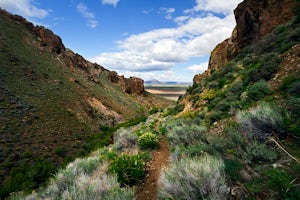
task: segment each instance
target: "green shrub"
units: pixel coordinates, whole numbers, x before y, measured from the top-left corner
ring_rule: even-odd
[[[262,192],[262,191],[264,187],[264,183],[262,178],[255,178],[250,181],[245,183],[245,185],[248,191],[253,194],[257,194],[261,192]]]
[[[296,82],[295,82],[291,84],[291,86],[288,91],[291,95],[296,96],[298,96],[299,98],[300,94],[300,81]]]
[[[190,144],[197,143],[197,141],[201,141],[203,138],[203,136],[207,129],[203,126],[199,126],[195,124],[180,124],[182,125],[173,126],[172,128],[170,127],[167,133],[167,139],[170,143],[171,145],[175,146],[181,144],[187,145]]]
[[[271,79],[274,75],[278,69],[279,67],[280,60],[278,54],[274,53],[268,53],[270,54],[265,53],[257,57],[259,58],[257,58],[256,62],[255,60],[253,61],[257,63],[248,71],[247,81],[245,81],[249,83],[254,82],[256,82],[260,80],[265,80],[267,81]]]
[[[211,155],[215,154],[215,150],[212,147],[212,146],[206,143],[198,143],[196,144],[188,145],[185,149],[184,147],[183,153],[187,156],[195,157],[197,156],[201,156],[205,154],[209,154]]]
[[[16,168],[12,168],[12,169],[8,178],[3,182],[2,187],[0,187],[0,196],[3,197],[8,195],[12,192],[15,192],[23,190],[27,193],[28,192],[33,189],[37,189],[40,185],[43,185],[50,176],[54,173],[56,169],[55,167],[50,161],[39,158],[38,158],[33,165],[25,164],[24,164],[20,167]]]
[[[145,164],[141,156],[140,155],[130,156],[126,154],[124,154],[113,160],[109,165],[109,171],[112,173],[117,175],[119,183],[124,186],[125,185],[133,186],[134,185],[141,181],[145,174]]]
[[[278,108],[274,105],[268,103],[262,102],[258,105],[258,106],[247,111],[241,111],[237,113],[237,120],[239,124],[240,124],[243,131],[250,137],[254,136],[258,138],[260,140],[265,140],[274,132],[279,136],[283,136],[285,135],[285,131],[283,128],[283,118],[282,114]]]
[[[259,164],[263,162],[272,161],[274,161],[278,157],[275,151],[272,150],[268,148],[265,144],[257,142],[258,141],[251,141],[246,148],[246,151],[244,155],[244,159],[246,163],[251,164],[249,163]]]
[[[299,184],[296,183],[292,180],[295,180],[292,175],[291,175],[286,171],[283,169],[277,168],[273,168],[267,170],[263,172],[266,178],[266,182],[267,186],[271,188],[279,194],[281,200],[282,199],[288,199],[286,200],[293,199],[299,199],[300,197],[300,188]]]
[[[208,116],[208,120],[210,125],[214,124],[213,123],[222,119],[224,115],[224,113],[220,111],[215,111],[211,112]]]
[[[177,103],[175,107],[171,108],[168,108],[167,113],[167,115],[175,115],[181,112],[181,110],[182,112],[184,108],[184,104],[179,104]]]
[[[283,81],[280,86],[279,89],[283,91],[287,91],[293,83],[299,80],[299,78],[291,75],[286,77],[283,79]]]
[[[246,91],[247,91],[247,100],[251,102],[252,101],[257,101],[261,99],[265,96],[269,94],[271,92],[267,83],[263,80],[257,82],[252,85],[249,86]]]
[[[142,149],[153,149],[158,147],[159,145],[159,138],[160,140],[159,136],[156,135],[150,132],[149,132],[142,134],[138,139],[138,144],[141,148]]]
[[[155,107],[156,108],[152,108],[149,112],[150,115],[152,115],[156,113],[160,112],[160,109]]]
[[[276,191],[285,192],[286,190],[290,185],[290,183],[292,180],[293,179],[291,175],[286,172],[286,171],[282,169],[272,168],[273,169],[266,170],[264,173],[267,179],[267,184],[271,187],[275,189]]]
[[[56,149],[55,148],[55,153],[57,156],[64,157],[65,153],[65,152],[64,148],[60,147]]]
[[[217,94],[215,90],[213,89],[208,89],[210,90],[206,90],[202,92],[200,96],[201,96],[202,99],[207,100],[211,100],[216,97]]]
[[[158,199],[176,199],[181,200],[192,199],[212,199],[216,200],[220,199],[226,199],[228,188],[226,184],[225,176],[224,171],[224,165],[222,160],[208,155],[205,155],[201,157],[185,158],[179,161],[176,161],[170,164],[169,168],[165,168],[162,172],[159,181],[159,188]]]
[[[133,147],[137,144],[138,138],[138,136],[134,134],[129,130],[124,128],[120,128],[114,135],[114,142],[115,146],[117,146],[121,149],[127,148],[129,147]]]
[[[159,130],[162,135],[166,135],[167,131],[166,127],[163,126],[162,121],[159,125]]]
[[[244,167],[242,163],[238,160],[236,159],[232,159],[234,160],[226,160],[224,161],[225,167],[225,171],[228,176],[229,176],[232,181],[242,181],[243,179],[240,173],[240,172],[243,168]]]

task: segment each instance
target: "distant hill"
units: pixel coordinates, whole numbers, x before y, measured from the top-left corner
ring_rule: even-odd
[[[148,80],[144,81],[144,84],[147,85],[184,85],[182,86],[186,85],[189,86],[187,85],[192,85],[192,82],[184,82],[170,81],[162,82],[164,81],[159,81],[155,79],[151,79],[153,80]]]
[[[50,30],[40,26],[35,26],[21,17],[12,15],[0,9],[0,121],[0,197],[15,190],[25,188],[25,189],[34,188],[39,184],[43,183],[56,168],[78,156],[84,155],[96,147],[109,143],[110,135],[106,134],[107,127],[111,127],[136,118],[142,118],[148,114],[148,110],[154,107],[164,107],[170,105],[170,101],[145,92],[143,80],[135,77],[127,79],[95,63],[90,63],[81,56],[66,48],[59,37]],[[24,174],[26,185],[20,185],[18,178],[19,173]],[[26,172],[31,174],[26,176]]]

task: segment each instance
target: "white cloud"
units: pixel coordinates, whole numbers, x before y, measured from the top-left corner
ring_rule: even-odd
[[[209,16],[205,18],[193,18],[184,24],[175,28],[163,29],[157,29],[152,31],[134,35],[132,35],[123,40],[118,42],[120,50],[119,52],[115,52],[101,53],[98,57],[91,59],[93,61],[116,70],[117,69],[125,69],[135,71],[144,71],[169,69],[177,63],[184,62],[191,58],[208,55],[215,46],[230,35],[234,26],[233,15],[223,19],[213,16]]]
[[[119,1],[120,0],[102,0],[102,4],[106,5],[104,4],[113,5],[115,7],[116,7]]]
[[[169,20],[173,19],[172,18],[172,14],[175,12],[175,8],[167,8],[163,7],[159,9],[164,13],[165,14],[166,14],[165,18]]]
[[[35,6],[32,0],[0,0],[0,7],[7,10],[7,11],[26,17],[43,18],[47,16],[49,12],[44,9],[39,8]]]
[[[95,17],[94,13],[90,12],[86,5],[83,3],[79,3],[77,6],[77,10],[82,16],[88,20],[88,26],[92,28],[96,28],[98,24],[98,22],[95,18]]]
[[[164,81],[175,81],[173,80],[179,81],[183,81],[181,82],[187,81],[182,76],[178,76],[174,71],[168,70],[162,70],[164,71],[160,71],[142,72],[122,71],[118,71],[118,72],[120,75],[124,75],[126,77],[138,77],[143,79],[144,80],[152,80],[154,79]]]
[[[151,7],[151,9],[145,10],[144,10],[141,12],[145,14],[149,14],[154,11],[153,10]]]
[[[223,17],[216,16],[209,12],[204,13],[199,11],[195,8],[200,5],[201,1],[198,0],[193,12],[193,13],[185,13],[185,15],[176,17],[174,21],[177,25],[173,28],[165,28],[157,29],[147,32],[131,35],[117,43],[119,51],[115,52],[108,52],[102,53],[98,56],[89,60],[96,62],[110,69],[118,71],[125,71],[133,73],[147,72],[148,74],[152,71],[171,71],[176,64],[186,62],[193,58],[199,58],[208,57],[213,48],[219,43],[230,36],[235,24],[234,16],[232,12],[229,15],[229,12]],[[232,6],[231,9],[223,3],[215,10],[225,10],[233,10],[237,4],[237,0],[229,0],[225,2]],[[207,69],[207,64],[202,63],[198,65],[188,67],[187,69],[198,73]],[[208,3],[205,9],[213,9],[207,1],[202,1]],[[169,10],[170,14],[176,10]],[[159,72],[155,74],[159,76]],[[198,15],[194,13],[198,12]]]
[[[184,11],[187,13],[201,11],[211,11],[217,13],[221,13],[227,15],[233,12],[233,9],[243,0],[230,0],[224,1],[216,0],[196,0],[197,5],[191,9]]]
[[[201,63],[197,65],[192,65],[187,67],[187,69],[195,73],[202,73],[206,70],[208,66],[208,62],[203,62],[205,63]]]

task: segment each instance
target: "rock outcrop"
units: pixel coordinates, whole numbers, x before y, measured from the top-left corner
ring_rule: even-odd
[[[212,70],[218,70],[224,65],[235,57],[243,47],[254,44],[269,33],[272,32],[275,27],[288,21],[294,16],[294,9],[296,6],[296,0],[246,0],[241,3],[238,6],[234,11],[236,22],[237,24],[230,38],[217,45],[211,53],[208,69],[205,73],[206,75],[210,74]],[[204,75],[196,75],[194,78],[194,84],[200,81]]]
[[[108,78],[112,83],[115,83],[119,85],[123,88],[125,88],[125,80],[124,76],[120,76],[116,73],[118,72],[113,71],[109,71]]]
[[[144,87],[144,81],[142,79],[135,77],[130,77],[130,78],[126,80],[125,88],[125,92],[129,93],[130,94],[134,94],[141,95],[143,94],[145,90]]]
[[[50,51],[51,52],[58,54],[62,53],[65,49],[65,47],[60,37],[54,34],[52,31],[41,26],[34,26],[33,24],[22,17],[17,15],[12,15],[6,11],[0,8],[0,13],[3,14],[9,18],[13,20],[17,23],[25,25],[29,30],[35,34],[40,42],[40,48],[46,49]]]
[[[237,44],[239,49],[244,47],[255,43],[272,31],[275,27],[288,21],[294,16],[294,9],[296,5],[296,0],[244,0],[234,11],[237,24],[236,26],[237,32]]]

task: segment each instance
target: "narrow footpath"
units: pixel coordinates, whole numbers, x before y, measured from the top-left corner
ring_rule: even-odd
[[[169,148],[168,143],[163,135],[161,138],[158,149],[153,151],[152,154],[152,159],[149,164],[148,171],[144,183],[141,184],[137,189],[137,200],[157,200],[156,196],[158,191],[158,182],[160,175],[161,168],[168,165],[169,156],[170,156]]]

